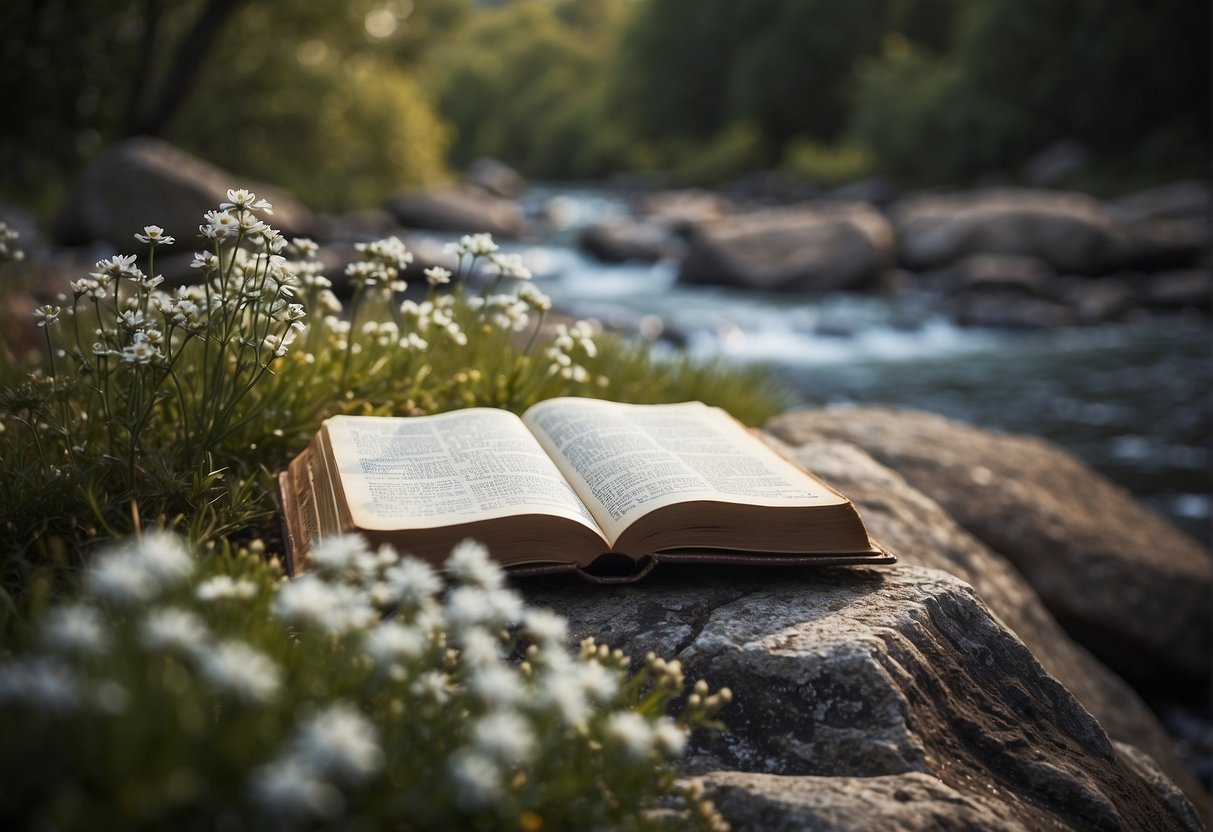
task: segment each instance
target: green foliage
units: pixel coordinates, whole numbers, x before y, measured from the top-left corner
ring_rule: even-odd
[[[0,818],[6,828],[84,829],[273,828],[574,829],[727,829],[710,804],[676,782],[674,766],[692,729],[719,726],[713,717],[732,697],[699,681],[674,718],[666,715],[686,687],[680,665],[651,656],[632,674],[628,657],[587,640],[570,656],[566,621],[545,610],[527,609],[479,544],[461,543],[444,566],[455,585],[446,591],[431,567],[384,548],[374,553],[358,538],[331,538],[315,549],[315,571],[288,583],[264,563],[261,543],[196,561],[177,538],[151,532],[120,548],[100,552],[82,576],[82,593],[37,615],[32,649],[0,662],[0,716],[7,731],[0,752]]]
[[[0,137],[0,194],[50,213],[65,194],[59,189],[109,142],[151,128],[204,157],[244,174],[288,187],[321,208],[373,204],[393,189],[441,178],[449,133],[414,80],[412,66],[469,12],[468,0],[312,2],[308,0],[185,0],[181,1],[105,0],[80,4],[69,0],[0,5],[0,89],[4,90],[8,126]],[[231,10],[204,49],[187,45],[196,23],[219,6]],[[198,70],[166,100],[161,100],[180,60]],[[168,122],[142,127],[141,115],[161,107]]]
[[[789,142],[780,168],[795,177],[828,187],[858,180],[870,175],[874,166],[872,155],[866,147],[853,142],[842,142],[830,145],[807,139],[796,139]]]
[[[204,223],[210,252],[195,257],[201,283],[165,293],[154,275],[154,254],[169,242],[155,226],[145,229],[149,250],[145,271],[132,254],[100,260],[94,273],[71,282],[70,304],[36,311],[46,342],[45,364],[30,370],[4,349],[0,389],[0,516],[4,589],[15,608],[26,608],[27,577],[46,567],[73,569],[97,540],[126,536],[143,525],[180,528],[197,541],[240,539],[275,528],[274,475],[309,441],[323,418],[338,413],[393,415],[435,412],[469,406],[494,406],[520,411],[547,397],[573,394],[637,401],[705,400],[754,423],[770,416],[781,403],[766,380],[715,367],[655,360],[644,347],[601,336],[589,322],[544,324],[551,302],[529,284],[530,274],[517,255],[502,255],[488,235],[470,235],[452,245],[461,265],[455,276],[433,269],[414,277],[405,272],[412,256],[396,238],[360,246],[363,259],[347,268],[345,278],[355,293],[347,305],[338,301],[309,241],[286,243],[258,217],[265,203],[246,191],[231,191],[231,208],[208,213]],[[423,300],[399,300],[405,276],[428,287]]]
[[[889,40],[879,61],[861,72],[854,115],[856,135],[872,149],[887,170],[911,178],[956,180],[998,168],[1016,168],[1028,155],[1059,139],[1077,139],[1092,150],[1097,159],[1121,159],[1119,166],[1173,173],[1177,159],[1186,159],[1191,171],[1204,166],[1210,121],[1207,62],[1208,5],[1176,0],[1161,3],[1131,2],[1110,4],[1092,0],[1066,2],[986,0],[961,14],[951,52],[937,56],[904,41]]]
[[[506,159],[529,175],[564,176],[582,174],[599,163],[582,149],[595,142],[595,133],[608,118],[599,111],[596,86],[625,4],[619,0],[520,0],[483,11],[430,58],[429,79],[442,113],[458,131],[450,158],[459,167],[482,155]]]

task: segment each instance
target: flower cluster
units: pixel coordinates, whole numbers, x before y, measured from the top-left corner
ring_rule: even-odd
[[[10,261],[19,261],[24,259],[24,251],[16,245],[20,234],[14,229],[10,228],[6,222],[0,220],[0,264]]]
[[[31,822],[71,827],[104,820],[111,825],[207,824],[210,820],[291,828],[371,818],[380,826],[663,829],[652,814],[659,805],[696,829],[725,828],[713,806],[677,777],[670,764],[683,753],[691,727],[706,724],[729,697],[698,682],[684,710],[673,718],[666,711],[684,688],[681,666],[649,656],[639,674],[628,676],[629,658],[588,638],[570,654],[567,622],[547,610],[526,607],[482,545],[468,541],[456,546],[443,568],[450,585],[429,565],[351,537],[327,538],[314,549],[313,572],[286,582],[264,569],[258,549],[227,560],[226,571],[205,573],[175,537],[156,533],[99,554],[85,572],[82,598],[51,608],[38,623],[35,650],[0,663],[0,715],[13,730],[0,751],[0,776],[23,785],[7,808]],[[129,794],[147,788],[156,800],[131,803]]]

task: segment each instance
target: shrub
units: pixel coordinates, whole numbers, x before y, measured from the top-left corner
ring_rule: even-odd
[[[158,532],[98,554],[83,576],[83,594],[51,608],[37,622],[35,649],[0,662],[0,716],[6,732],[0,751],[0,815],[8,828],[348,828],[361,825],[426,829],[722,829],[725,824],[693,788],[678,782],[673,766],[692,728],[715,725],[714,715],[730,698],[727,689],[711,695],[702,681],[674,719],[665,714],[685,688],[680,665],[650,656],[635,675],[628,657],[586,639],[576,655],[568,655],[566,621],[546,610],[525,607],[481,545],[459,544],[444,567],[455,583],[448,591],[431,567],[386,549],[371,551],[359,538],[330,538],[314,550],[315,573],[284,583],[262,565],[260,547],[198,564],[178,539]]]

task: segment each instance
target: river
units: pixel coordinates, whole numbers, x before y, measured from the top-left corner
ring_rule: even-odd
[[[609,265],[576,251],[576,232],[584,224],[628,213],[625,200],[600,191],[540,190],[531,195],[534,206],[556,197],[567,220],[564,228],[539,242],[507,247],[522,254],[536,275],[536,284],[562,309],[577,316],[596,317],[608,325],[670,334],[695,356],[769,367],[795,404],[879,403],[927,410],[986,427],[1038,435],[1061,444],[1202,541],[1210,541],[1210,451],[1213,330],[1204,318],[1142,316],[1131,323],[1040,332],[1015,332],[957,327],[945,314],[940,300],[927,294],[887,297],[836,294],[822,297],[777,295],[677,284],[675,263]]]

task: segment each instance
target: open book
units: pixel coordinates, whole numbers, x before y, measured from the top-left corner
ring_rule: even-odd
[[[635,405],[580,398],[558,398],[536,404],[520,417],[503,409],[475,408],[424,417],[339,416],[328,419],[306,450],[279,476],[291,569],[305,568],[313,541],[325,535],[352,531],[438,565],[464,537],[481,540],[504,567],[525,572],[584,570],[634,578],[658,561],[716,561],[730,563],[891,563],[896,559],[875,547],[850,500],[780,455],[725,412],[698,402],[664,405]]]

